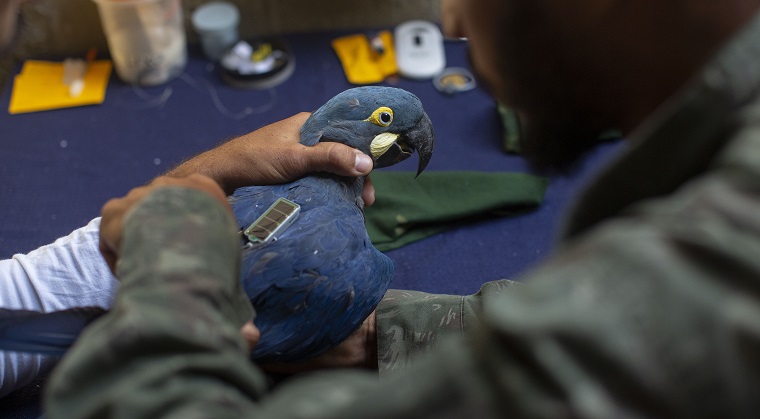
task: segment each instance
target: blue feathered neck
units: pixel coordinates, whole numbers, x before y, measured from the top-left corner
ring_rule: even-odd
[[[362,199],[362,193],[364,185],[364,177],[349,177],[341,176],[329,173],[323,172],[302,179],[300,183],[317,183],[327,191],[332,191],[337,196],[343,197],[347,201],[352,201],[364,213],[364,203]]]

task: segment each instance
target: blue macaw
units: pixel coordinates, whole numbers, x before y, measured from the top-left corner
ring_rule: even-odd
[[[229,199],[241,229],[242,262],[241,271],[242,284],[256,311],[255,323],[261,332],[261,340],[250,357],[260,363],[301,361],[320,354],[340,343],[353,333],[372,311],[386,292],[393,275],[392,261],[372,245],[365,229],[362,198],[364,178],[350,178],[323,173],[305,177],[288,184],[238,188]],[[375,169],[389,166],[409,158],[416,149],[419,156],[417,176],[425,169],[431,157],[433,148],[433,127],[418,98],[405,90],[387,87],[367,86],[347,90],[332,98],[310,116],[301,129],[301,143],[310,147],[321,141],[344,143],[372,157]],[[83,308],[54,314],[43,314],[0,310],[0,349],[21,350],[59,354],[70,346],[83,327],[104,311],[96,308]],[[270,207],[276,206],[284,198],[288,208],[299,207],[297,216],[274,223],[282,226],[275,237],[257,235],[256,230],[262,231],[258,220],[268,217]],[[23,327],[24,322],[35,327]]]
[[[329,174],[315,174],[285,185],[244,187],[236,190],[229,200],[242,229],[254,222],[277,198],[284,198],[301,206],[298,220],[273,242],[255,244],[243,250],[241,275],[243,287],[257,312],[256,324],[261,332],[261,339],[251,356],[258,362],[303,360],[319,354],[345,340],[371,312],[384,295],[393,276],[392,261],[373,246],[366,232],[361,195],[364,182],[363,178],[347,178]],[[433,142],[432,125],[418,98],[404,89],[371,86],[350,89],[334,97],[310,116],[301,129],[301,143],[310,147],[320,141],[340,142],[358,149],[372,157],[376,167],[389,166],[407,158],[417,149],[419,157],[418,175],[425,168],[432,154]]]

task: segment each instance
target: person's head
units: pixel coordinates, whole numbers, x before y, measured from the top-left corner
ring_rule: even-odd
[[[575,0],[443,0],[442,19],[445,30],[459,32],[450,34],[469,37],[471,61],[480,78],[500,101],[517,109],[525,117],[527,133],[523,147],[526,155],[541,166],[556,166],[570,163],[594,145],[600,131],[614,128],[629,132],[688,80],[740,26],[750,19],[760,4],[760,0]]]

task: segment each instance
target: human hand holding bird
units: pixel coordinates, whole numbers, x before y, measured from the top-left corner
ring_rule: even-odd
[[[269,185],[289,182],[314,172],[328,172],[344,176],[367,176],[373,168],[372,158],[352,147],[339,143],[318,143],[311,147],[301,144],[300,129],[312,114],[307,112],[302,112],[293,116],[266,126],[228,141],[214,148],[199,154],[166,173],[167,176],[184,177],[194,174],[203,174],[215,180],[227,194],[231,194],[236,188],[253,185]],[[374,200],[374,193],[369,182],[366,192],[365,201]]]

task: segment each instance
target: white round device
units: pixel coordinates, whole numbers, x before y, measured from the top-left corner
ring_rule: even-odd
[[[431,22],[419,20],[413,20],[398,25],[394,32],[396,56],[399,73],[403,76],[420,80],[430,79],[443,71],[446,64],[443,42],[443,37],[438,27]]]

